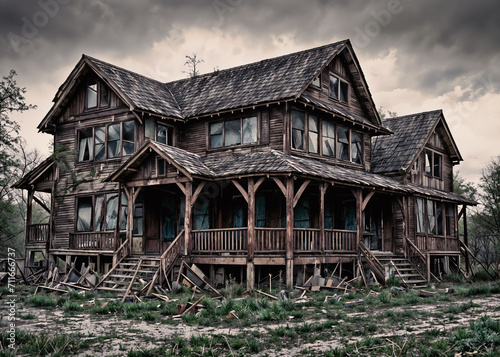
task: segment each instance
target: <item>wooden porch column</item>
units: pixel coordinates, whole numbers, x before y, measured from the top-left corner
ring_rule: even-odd
[[[133,228],[133,219],[134,199],[133,188],[128,189],[124,186],[124,191],[127,197],[128,201],[128,208],[127,223],[126,238],[128,241],[129,246],[129,250],[130,254],[132,252]]]
[[[320,242],[321,254],[324,255],[325,253],[325,195],[327,188],[328,183],[323,183],[319,185],[320,193],[320,214],[319,218],[320,238]]]
[[[362,212],[363,214],[362,205],[363,198],[362,193],[362,189],[353,189],[352,191],[355,197],[356,201],[356,220],[357,226],[356,245],[356,249],[358,249],[360,241],[361,241],[363,234],[363,217]]]
[[[254,287],[255,280],[254,261],[254,249],[255,221],[255,191],[254,178],[250,177],[248,180],[248,188],[247,192],[248,202],[248,221],[247,244],[247,274],[246,278],[247,282],[247,289],[252,290]]]
[[[463,205],[462,211],[463,213],[464,236],[464,243],[467,248],[468,248],[468,233],[467,220],[466,205]],[[466,248],[466,255],[465,253],[466,263],[466,267],[468,274],[472,274],[472,270],[469,252]]]
[[[287,286],[291,288],[293,285],[293,242],[294,212],[293,208],[294,192],[294,181],[292,177],[288,177],[286,180],[286,240],[285,244],[286,250],[286,282]]]
[[[118,194],[118,203],[117,222],[114,234],[113,251],[116,252],[120,245],[119,240],[121,228],[121,221],[122,217],[121,206],[121,201],[122,185],[123,184],[119,183]],[[128,216],[127,219],[128,221]]]
[[[26,223],[26,235],[25,240],[27,245],[29,238],[29,231],[30,233],[29,227],[32,223],[32,212],[33,204],[34,190],[30,187],[28,190],[27,204]]]
[[[188,256],[191,252],[191,220],[192,206],[195,204],[192,201],[192,182],[188,180],[185,184],[185,210],[184,233],[184,248],[183,255]]]

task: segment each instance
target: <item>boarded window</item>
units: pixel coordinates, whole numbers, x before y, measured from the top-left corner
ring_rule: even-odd
[[[237,145],[241,144],[241,141],[240,120],[233,120],[225,122],[224,127],[225,135],[224,142],[224,146],[228,146]]]
[[[425,233],[425,208],[424,203],[425,203],[424,199],[420,198],[416,199],[417,227],[417,232],[420,233]]]
[[[318,119],[317,117],[313,115],[309,115],[308,128],[309,129],[308,134],[309,139],[308,146],[308,151],[311,153],[319,153],[319,147],[318,143],[319,139],[319,130]]]
[[[214,123],[210,125],[210,144],[211,148],[217,148],[222,147],[223,127],[223,123]]]
[[[322,149],[323,151],[323,155],[332,156],[334,156],[335,150],[334,151],[335,145],[335,127],[333,123],[327,121],[323,121],[322,129],[323,145]]]
[[[94,144],[95,142],[95,160],[103,160],[105,157],[105,132],[106,128],[104,127],[98,127],[96,128],[95,129],[95,139]]]
[[[121,129],[121,125],[119,124],[108,125],[107,147],[107,157],[110,158],[114,158],[120,156],[120,145]]]
[[[292,110],[292,148],[302,150],[304,149],[305,127],[305,113],[303,112]]]
[[[123,122],[123,127],[122,150],[122,155],[124,156],[133,154],[135,150],[135,128],[134,121],[125,121],[127,122]]]
[[[352,159],[352,162],[360,164],[364,163],[363,162],[363,135],[360,133],[352,131],[351,134]]]
[[[330,91],[330,96],[335,99],[339,99],[339,80],[336,76],[330,75],[329,87]]]
[[[77,205],[77,231],[81,232],[88,231],[92,231],[92,197],[79,197]]]
[[[93,141],[93,132],[92,127],[88,129],[80,130],[79,133],[79,155],[78,162],[88,161],[93,159],[93,148],[94,150]]]
[[[97,83],[92,83],[87,86],[87,108],[93,108],[97,107]]]
[[[339,126],[337,129],[337,157],[342,160],[350,160],[349,135],[349,129],[345,128]]]

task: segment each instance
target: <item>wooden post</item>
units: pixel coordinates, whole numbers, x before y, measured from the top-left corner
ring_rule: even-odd
[[[248,253],[247,258],[247,289],[253,290],[255,281],[254,260],[254,249],[255,221],[255,193],[254,178],[250,177],[248,180],[248,188],[247,192],[248,202],[248,221],[247,244]]]
[[[294,213],[293,209],[294,191],[294,181],[292,177],[288,177],[286,180],[286,244],[285,242],[286,250],[286,282],[287,286],[291,288],[293,285],[293,241]]]
[[[121,201],[122,185],[123,184],[119,183],[118,194],[118,203],[117,222],[114,234],[113,251],[116,252],[116,251],[119,247],[121,244],[119,241],[121,226],[122,213],[121,210]],[[128,221],[128,216],[127,219]]]
[[[327,184],[325,183],[321,183],[319,187],[320,191],[320,214],[319,218],[320,238],[320,244],[321,254],[324,255],[325,253],[325,195],[327,188]]]
[[[191,219],[192,207],[195,202],[192,202],[192,182],[188,180],[185,184],[185,213],[184,232],[185,236],[184,241],[184,250],[183,255],[188,256],[191,252]]]
[[[133,189],[131,188],[127,190],[126,188],[125,188],[128,193],[128,207],[127,224],[126,239],[128,239],[129,245],[129,252],[132,253],[133,249],[132,243],[133,239],[133,222],[134,202],[134,198]]]
[[[356,199],[356,218],[357,228],[356,245],[356,249],[358,249],[360,241],[361,241],[363,235],[363,231],[362,220],[363,219],[362,212],[362,190],[360,189],[353,189],[352,191]]]
[[[466,247],[468,248],[468,235],[467,218],[466,205],[463,205],[463,210],[462,208],[463,216],[464,236],[464,243]],[[471,260],[470,259],[469,251],[466,248],[466,250],[465,254],[467,274],[472,274]]]
[[[25,240],[27,246],[29,239],[29,235],[30,231],[29,227],[32,223],[32,210],[33,204],[34,190],[30,187],[28,190],[27,204],[26,223],[26,235]]]

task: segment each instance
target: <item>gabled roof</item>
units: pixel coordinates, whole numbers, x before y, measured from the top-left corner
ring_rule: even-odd
[[[57,118],[68,99],[64,99],[74,90],[78,77],[88,69],[96,73],[107,85],[111,87],[131,110],[143,111],[165,117],[184,120],[212,114],[276,102],[298,99],[314,79],[337,55],[342,54],[352,74],[354,87],[361,97],[361,102],[367,118],[357,117],[356,120],[369,123],[375,128],[381,129],[381,123],[363,74],[349,40],[339,42],[253,63],[167,83],[163,83],[94,58],[84,55],[70,75],[60,88],[55,98],[53,107],[39,125],[39,130],[45,130]],[[348,115],[340,106],[329,104],[336,109],[337,114],[343,116]]]
[[[376,173],[405,172],[411,169],[411,165],[418,156],[433,133],[439,126],[450,154],[451,159],[455,162],[462,161],[462,158],[447,125],[441,109],[434,111],[424,112],[391,118],[383,120],[382,125],[392,131],[394,135],[373,138],[373,146],[371,172]]]
[[[38,165],[30,171],[24,175],[21,179],[12,185],[13,188],[20,189],[28,189],[32,187],[42,175],[52,168],[54,164],[52,157],[49,157],[43,161]]]

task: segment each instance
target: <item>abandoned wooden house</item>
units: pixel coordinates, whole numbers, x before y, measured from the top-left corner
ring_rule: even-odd
[[[35,265],[35,253],[42,253],[45,258],[89,265],[104,274],[120,262],[159,268],[166,279],[182,261],[199,266],[213,282],[221,272],[252,288],[259,279],[280,271],[289,287],[304,268],[320,265],[324,269],[339,265],[344,274],[355,276],[371,270],[378,280],[386,279],[384,266],[390,262],[408,283],[425,283],[437,270],[458,268],[463,250],[458,231],[458,219],[466,217],[466,207],[476,203],[453,193],[453,167],[463,160],[441,110],[381,120],[351,43],[347,40],[296,53],[181,80],[163,83],[84,55],[55,95],[53,107],[37,127],[41,132],[54,135],[55,153],[17,183],[15,187],[28,190],[29,201],[26,234],[26,267]],[[36,191],[51,193],[50,223],[33,225],[30,219]]]

